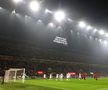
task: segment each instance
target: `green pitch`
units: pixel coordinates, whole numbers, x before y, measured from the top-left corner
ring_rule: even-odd
[[[26,80],[24,84],[20,82],[14,83],[7,83],[9,84],[0,85],[0,90],[108,90],[108,79],[100,79],[97,81],[93,79],[82,80],[72,79],[68,81],[64,80],[60,81],[52,80]]]

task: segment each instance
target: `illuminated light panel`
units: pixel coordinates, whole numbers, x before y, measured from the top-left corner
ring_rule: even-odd
[[[63,21],[65,18],[65,13],[62,11],[59,11],[55,12],[54,16],[55,20],[57,20],[59,22]]]
[[[85,28],[86,27],[86,23],[84,21],[80,21],[78,24],[80,28]]]
[[[44,74],[44,71],[40,71],[42,70],[35,72],[40,75]]]
[[[29,6],[31,10],[35,12],[39,10],[40,6],[40,4],[36,1],[31,1],[30,4],[30,6]]]
[[[68,39],[64,38],[56,36],[54,40],[52,41],[59,44],[68,45],[67,40]]]

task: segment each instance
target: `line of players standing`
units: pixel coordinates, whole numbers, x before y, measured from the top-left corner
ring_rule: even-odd
[[[81,79],[86,80],[87,77],[87,73],[79,73],[78,77],[77,77],[80,81]],[[61,72],[61,74],[56,74],[56,80],[61,80],[65,77],[64,76]],[[97,73],[93,73],[92,76],[95,80],[98,80],[98,74]],[[71,74],[69,73],[67,73],[66,76],[66,80],[69,80],[71,78]],[[49,79],[52,79],[53,78],[53,74],[50,74],[49,77]],[[43,76],[44,80],[46,78],[46,74],[44,74]]]

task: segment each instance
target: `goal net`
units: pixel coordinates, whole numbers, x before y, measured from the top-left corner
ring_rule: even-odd
[[[21,81],[24,83],[25,77],[25,68],[10,68],[10,69],[5,71],[5,75],[4,82],[11,82],[14,81],[12,82]]]

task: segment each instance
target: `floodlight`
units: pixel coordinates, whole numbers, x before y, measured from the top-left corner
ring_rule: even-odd
[[[42,23],[42,20],[40,19],[36,22],[38,23]]]
[[[0,11],[2,8],[3,7],[0,7]]]
[[[101,35],[103,35],[105,33],[104,30],[100,30],[99,33]]]
[[[40,6],[40,4],[36,1],[31,1],[29,6],[31,10],[35,12],[39,10]]]
[[[108,37],[108,33],[106,33],[106,37]]]
[[[18,3],[24,1],[22,0],[13,0],[13,2],[17,4]]]
[[[51,13],[53,12],[47,9],[45,9],[45,13],[48,14],[46,13]]]
[[[79,24],[80,29],[81,28],[85,28],[86,27],[86,23],[84,21],[80,21]]]
[[[94,32],[94,33],[98,31],[96,28],[95,28],[93,32]]]
[[[59,11],[55,12],[54,16],[55,20],[57,20],[59,22],[63,21],[65,18],[65,13],[62,11]]]
[[[87,25],[87,30],[89,30],[93,29],[93,27],[89,25],[88,27]]]
[[[16,14],[16,11],[14,9],[11,14],[11,15]]]
[[[99,42],[102,42],[102,39],[99,39]]]
[[[108,44],[108,41],[104,40],[103,43],[104,45]]]
[[[73,22],[73,20],[69,18],[67,19],[69,22]]]
[[[48,24],[50,27],[54,27],[54,24],[52,22]]]

